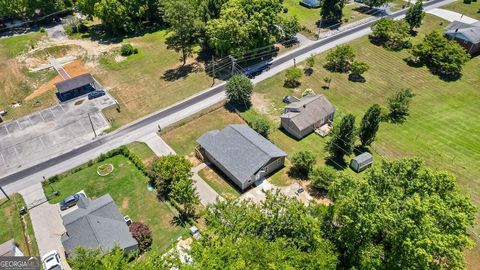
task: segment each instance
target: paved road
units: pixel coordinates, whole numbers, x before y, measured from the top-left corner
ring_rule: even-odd
[[[73,150],[7,176],[0,179],[0,185],[4,186],[7,193],[13,193],[34,183],[41,181],[42,176],[51,176],[72,168],[94,158],[101,153],[137,139],[147,134],[155,131],[155,127],[161,124],[162,126],[178,121],[215,103],[225,99],[225,83],[222,83],[185,100],[137,121],[113,133],[95,140]],[[253,81],[255,83],[271,77],[292,65],[292,59],[296,59],[300,61],[308,57],[313,53],[317,53],[365,35],[370,32],[370,28],[374,21],[352,28],[292,51],[275,59],[272,64],[269,70],[256,77]],[[455,1],[451,0],[433,0],[423,4],[426,9],[435,8]],[[403,10],[386,16],[393,18],[402,18],[407,11]]]

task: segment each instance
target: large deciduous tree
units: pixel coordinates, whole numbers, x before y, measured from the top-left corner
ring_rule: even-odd
[[[234,105],[239,106],[246,108],[250,107],[251,101],[251,96],[253,92],[253,85],[251,81],[247,77],[243,75],[233,75],[228,81],[226,87],[226,92],[228,100]]]
[[[231,0],[223,5],[219,18],[212,20],[207,23],[206,30],[207,37],[210,45],[218,55],[224,56],[229,54],[240,55],[249,50],[270,45],[277,41],[279,35],[279,31],[276,25],[280,13],[282,9],[282,0],[260,0],[256,1],[246,0]]]
[[[168,196],[172,189],[172,185],[179,180],[191,177],[191,171],[192,165],[185,157],[177,155],[167,155],[169,156],[162,157],[154,162],[153,167],[153,173],[156,187],[159,193]]]
[[[377,104],[373,104],[367,111],[363,117],[360,126],[359,131],[359,135],[360,141],[363,146],[367,146],[371,144],[374,140],[380,124],[382,116],[381,115],[381,107]]]
[[[385,162],[379,167],[369,171],[365,179],[360,180],[347,177],[343,177],[331,184],[329,192],[334,202],[331,214],[335,224],[331,237],[335,241],[340,252],[343,267],[347,269],[461,269],[466,268],[462,251],[472,243],[466,231],[474,222],[475,207],[471,203],[468,197],[460,193],[456,185],[455,177],[449,174],[426,168],[420,160],[408,159],[391,162]]]
[[[390,119],[394,122],[404,122],[409,113],[409,106],[412,99],[415,96],[411,89],[405,88],[407,89],[402,89],[396,92],[395,94],[388,98],[388,103],[390,111]]]
[[[416,3],[409,8],[406,14],[405,20],[408,24],[410,27],[410,29],[412,32],[414,28],[417,28],[421,26],[425,13],[423,10],[423,1],[417,1]]]
[[[338,160],[342,160],[344,156],[352,154],[354,146],[355,140],[355,118],[352,114],[348,114],[343,117],[339,125],[336,125],[333,130],[331,139],[330,139],[326,147],[330,154],[332,158]]]
[[[171,190],[169,197],[181,206],[183,214],[187,216],[195,215],[195,207],[200,201],[195,187],[191,177],[183,177],[172,183]]]
[[[372,27],[372,34],[370,37],[373,43],[382,45],[386,48],[392,50],[400,50],[411,45],[409,38],[409,31],[410,29],[408,23],[404,20],[395,20],[388,18],[383,18],[374,23]]]
[[[120,0],[102,0],[94,5],[94,10],[95,16],[102,20],[102,22],[105,27],[107,31],[113,34],[117,34],[129,31],[131,26],[131,22],[130,18],[126,14],[127,10]]]
[[[345,2],[344,0],[324,0],[326,1],[322,1],[322,7],[320,11],[320,15],[322,20],[329,24],[342,22],[341,21],[343,14],[343,9]]]
[[[307,177],[312,169],[316,161],[316,158],[312,151],[308,150],[302,150],[295,152],[292,157],[292,168],[296,175],[300,177]]]
[[[329,71],[336,72],[348,72],[350,69],[355,57],[355,53],[352,47],[348,45],[341,45],[332,50],[329,51],[326,57],[326,62],[325,66]]]

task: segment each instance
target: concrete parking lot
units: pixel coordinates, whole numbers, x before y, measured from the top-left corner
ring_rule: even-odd
[[[77,147],[93,139],[94,135],[93,129],[98,134],[110,127],[102,112],[103,109],[112,106],[116,104],[115,99],[108,94],[99,98],[93,100],[83,97],[59,104],[41,111],[16,120],[7,122],[0,125],[0,177],[8,175],[22,169],[22,167],[30,167],[50,157],[56,156],[62,153]]]

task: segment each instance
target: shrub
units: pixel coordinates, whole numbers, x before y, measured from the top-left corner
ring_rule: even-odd
[[[411,101],[411,99],[415,96],[411,90],[409,89],[400,89],[402,90],[396,92],[394,95],[389,98],[388,97],[388,101],[390,112],[390,119],[394,122],[401,122],[405,120],[406,116],[408,116],[409,105]]]
[[[271,125],[270,124],[269,120],[264,117],[260,116],[257,116],[252,119],[253,120],[248,121],[249,126],[264,137],[267,138],[270,132]]]
[[[304,177],[308,176],[308,175],[312,169],[316,161],[315,155],[309,150],[301,150],[299,151],[294,153],[292,157],[292,163],[293,167],[292,168],[295,174],[300,177]]]
[[[337,177],[337,172],[333,169],[329,167],[322,167],[320,168],[316,168],[311,171],[309,175],[309,179],[312,181],[312,185],[317,189],[326,190],[328,190],[330,185]]]
[[[121,55],[123,56],[127,56],[138,53],[138,49],[134,48],[131,44],[122,44],[121,49]]]
[[[40,27],[40,31],[39,29],[40,33],[45,33],[46,31],[44,27]]]
[[[228,81],[226,87],[226,93],[229,101],[233,104],[238,106],[242,106],[248,108],[251,104],[251,96],[253,92],[253,85],[251,81],[247,77],[243,75],[233,75]]]
[[[137,241],[140,252],[144,252],[148,250],[152,243],[153,242],[151,229],[145,224],[141,222],[133,222],[129,227],[130,232],[132,233],[132,237]]]

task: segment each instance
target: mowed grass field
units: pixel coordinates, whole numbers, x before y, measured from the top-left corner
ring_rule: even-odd
[[[57,203],[67,196],[78,192],[83,189],[88,197],[94,199],[109,193],[114,200],[122,215],[129,215],[133,221],[140,221],[146,224],[151,228],[153,236],[153,248],[163,249],[185,232],[183,228],[174,224],[174,213],[169,205],[159,200],[155,191],[148,191],[147,188],[148,179],[125,157],[118,155],[68,176],[56,183],[52,184],[54,188],[60,191],[62,195],[51,200],[50,203]],[[114,167],[114,171],[106,177],[102,177],[97,174],[97,168],[103,164],[112,164]]]
[[[265,98],[262,104],[270,104],[267,114],[274,120],[279,118],[283,104],[281,100],[284,95],[298,95],[307,88],[311,88],[318,93],[325,94],[336,107],[337,111],[335,122],[338,123],[341,117],[347,113],[353,113],[356,117],[357,127],[364,113],[372,104],[377,103],[386,106],[388,97],[401,88],[410,88],[416,93],[410,107],[410,114],[406,122],[401,124],[382,123],[376,139],[371,148],[378,162],[378,153],[390,160],[408,157],[418,157],[425,160],[426,164],[437,170],[448,171],[456,176],[460,188],[471,197],[474,203],[480,206],[480,108],[479,104],[480,96],[480,57],[473,58],[465,65],[462,79],[452,82],[444,82],[424,67],[418,68],[408,66],[404,60],[409,55],[408,51],[392,52],[371,44],[366,36],[350,43],[357,55],[357,60],[365,62],[370,66],[370,70],[365,73],[366,83],[355,83],[348,80],[348,75],[328,72],[322,67],[325,62],[326,52],[317,56],[313,75],[301,79],[302,85],[296,90],[283,87],[285,72],[281,73],[276,76],[257,85],[254,90]],[[318,154],[317,163],[325,163],[323,158],[328,155],[324,149],[326,140],[312,134],[300,141],[295,141],[277,129],[269,136],[273,142],[290,154],[299,149],[310,149]],[[415,44],[427,33],[435,29],[441,30],[448,22],[427,14],[423,25],[414,41]],[[472,251],[467,251],[469,268],[474,269],[479,266],[480,239],[477,238],[477,247]],[[323,77],[332,77],[331,89],[323,90]],[[478,234],[480,226],[476,225],[473,231]],[[477,220],[480,222],[480,213]]]
[[[5,120],[18,118],[34,111],[40,110],[51,105],[57,101],[55,97],[51,91],[29,101],[24,101],[24,98],[31,94],[39,86],[53,78],[57,74],[52,70],[45,70],[37,72],[29,72],[27,68],[17,59],[18,56],[32,49],[45,34],[39,32],[29,33],[29,34],[0,39],[0,110],[5,110],[9,114],[3,119]],[[18,101],[23,105],[18,108],[12,108],[11,104]]]
[[[196,93],[208,88],[212,85],[212,79],[204,72],[202,64],[191,57],[183,68],[179,53],[168,49],[165,43],[165,38],[167,31],[164,30],[134,38],[126,39],[122,43],[130,43],[139,50],[139,53],[128,57],[122,61],[116,61],[115,57],[119,55],[118,51],[114,52],[101,58],[97,67],[94,72],[95,77],[104,85],[113,88],[109,91],[120,102],[121,114],[113,108],[106,111],[107,118],[114,121],[114,126],[120,126],[153,112],[171,105]]]
[[[39,252],[30,218],[28,214],[21,216],[19,212],[22,207],[25,206],[25,202],[20,194],[15,194],[10,196],[10,200],[4,199],[0,201],[0,244],[12,239],[14,239],[14,241],[25,256],[40,256]]]
[[[480,20],[480,1],[472,2],[469,4],[463,2],[463,0],[458,0],[455,2],[442,7],[444,9],[449,9],[447,10],[455,11],[460,13],[478,20]]]

